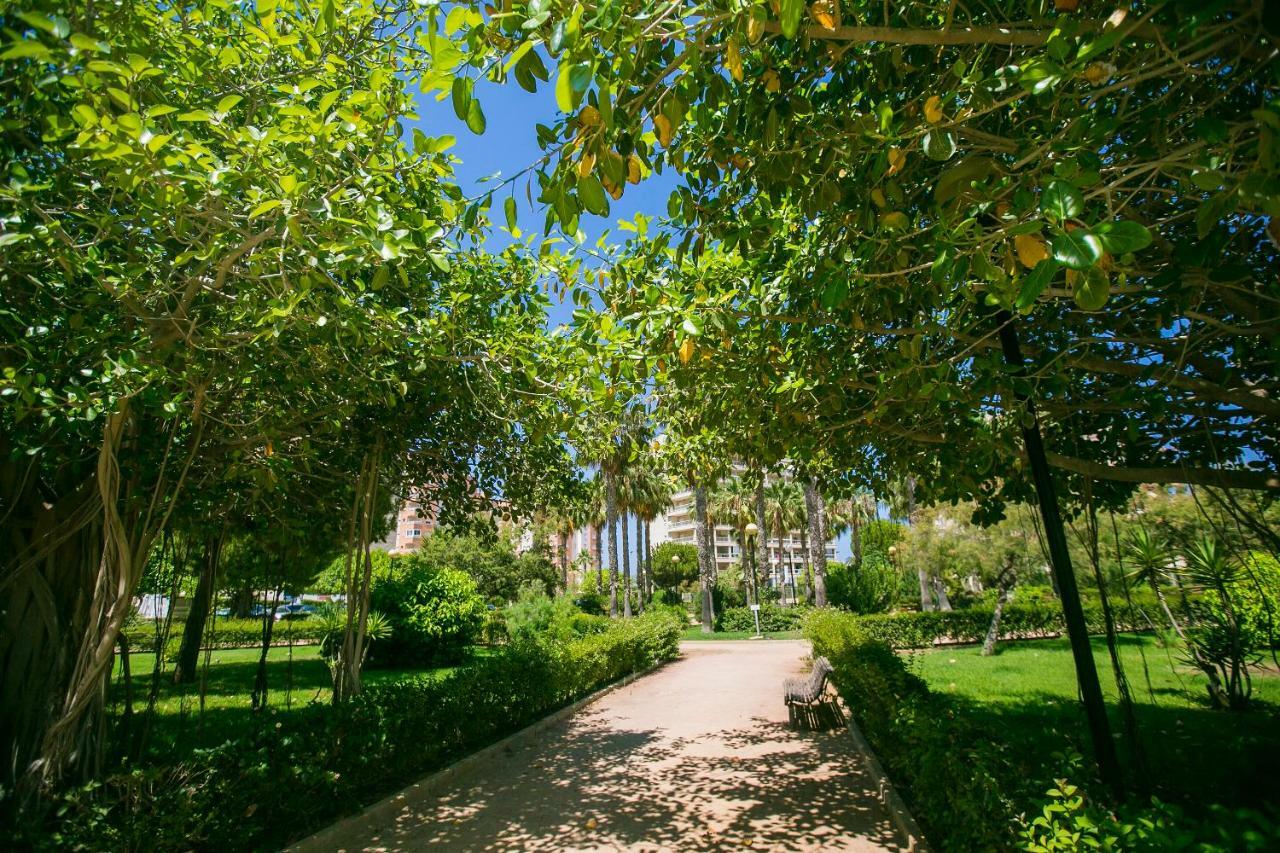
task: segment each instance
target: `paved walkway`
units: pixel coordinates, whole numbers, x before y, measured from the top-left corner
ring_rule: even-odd
[[[607,696],[545,730],[543,737],[468,769],[434,797],[409,794],[394,820],[349,819],[325,839],[324,849],[391,851],[431,849],[466,850],[696,850],[744,848],[767,850],[902,850],[901,841],[878,800],[846,731],[792,732],[780,692],[783,678],[804,672],[808,644],[801,640],[682,643],[682,658]]]

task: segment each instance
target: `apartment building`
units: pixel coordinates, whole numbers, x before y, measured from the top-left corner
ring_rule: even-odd
[[[803,568],[807,558],[804,553],[801,530],[787,530],[782,537],[772,536],[767,540],[768,566],[759,567],[761,577],[777,589],[790,583],[793,577],[798,580],[803,577]],[[694,496],[693,491],[682,491],[673,495],[671,506],[652,523],[653,546],[669,541],[691,545],[695,545]],[[735,529],[726,525],[716,525],[714,535],[715,560],[718,570],[727,569],[742,560],[742,544]],[[832,561],[836,558],[836,543],[832,540],[826,543],[826,558]]]

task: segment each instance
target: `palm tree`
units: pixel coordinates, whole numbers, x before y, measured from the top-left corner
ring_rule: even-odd
[[[1166,545],[1154,535],[1144,526],[1139,526],[1129,535],[1128,550],[1129,559],[1134,568],[1127,576],[1132,584],[1145,583],[1151,590],[1175,633],[1181,639],[1185,641],[1185,636],[1166,599],[1161,583],[1171,571],[1171,560]]]
[[[668,479],[658,472],[653,464],[643,456],[641,461],[632,468],[628,475],[628,500],[630,508],[635,517],[637,548],[637,583],[642,604],[652,597],[652,566],[651,523],[657,516],[666,511],[671,502],[672,488]]]
[[[603,546],[603,526],[605,514],[603,480],[600,476],[590,482],[585,500],[575,507],[573,522],[575,527],[588,529],[591,537],[591,569],[597,573],[597,590],[604,591],[604,572],[602,556]]]
[[[647,443],[649,430],[646,414],[638,409],[624,413],[613,426],[608,438],[607,447],[599,462],[601,473],[604,479],[606,524],[608,528],[610,561],[610,616],[618,616],[618,579],[619,557],[616,524],[619,519],[619,490],[622,478],[630,465],[635,449]],[[629,575],[629,561],[626,553],[629,548],[625,506],[621,515],[623,548],[621,565],[628,591],[630,586]],[[624,601],[624,616],[630,616],[630,600],[627,596]]]
[[[850,497],[829,501],[826,508],[826,517],[828,538],[837,537],[848,531],[851,537],[851,544],[854,563],[858,567],[862,564],[861,531],[863,525],[877,518],[877,503],[873,494],[866,489],[856,489]]]
[[[769,482],[765,488],[765,515],[768,529],[777,540],[778,544],[777,556],[782,564],[779,570],[780,579],[785,583],[789,572],[793,603],[796,597],[796,588],[793,563],[794,555],[791,548],[785,545],[784,540],[788,532],[796,527],[801,514],[803,499],[800,489],[793,481],[779,477]]]
[[[721,482],[709,498],[711,513],[720,524],[728,525],[734,529],[740,549],[740,564],[745,566],[746,527],[755,521],[755,487],[743,478],[735,476]],[[755,588],[755,578],[749,578],[744,575],[744,581],[754,598],[757,592]]]

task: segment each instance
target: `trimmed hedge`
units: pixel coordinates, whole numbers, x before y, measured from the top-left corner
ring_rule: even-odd
[[[978,643],[984,640],[994,611],[989,607],[975,607],[955,611],[907,612],[868,615],[856,617],[861,630],[870,638],[880,640],[897,649],[926,648],[943,641]],[[1025,639],[1063,634],[1066,629],[1061,609],[1055,601],[1034,604],[1006,606],[1002,616],[1000,633],[1003,639]],[[1149,627],[1147,619],[1139,610],[1123,604],[1112,608],[1117,630],[1140,630]],[[1105,632],[1105,622],[1099,606],[1085,606],[1084,611],[1090,633],[1100,634]]]
[[[419,677],[393,684],[367,687],[358,697],[341,706],[316,705],[285,715],[270,713],[247,735],[172,765],[136,769],[66,794],[45,834],[25,841],[44,849],[248,850],[280,847],[355,810],[359,806],[517,730],[619,678],[676,657],[682,624],[663,613],[612,623],[606,631],[563,643],[542,641],[512,644],[442,678]]]
[[[206,628],[206,638],[202,646],[218,649],[260,647],[262,642],[262,618],[242,619],[218,619],[211,634]],[[282,620],[273,627],[272,646],[286,646],[291,642],[295,644],[315,644],[322,640],[325,632],[323,621],[317,618],[301,620]],[[155,646],[156,630],[152,621],[133,621],[125,625],[124,632],[128,641],[131,653],[151,653]],[[176,620],[172,623],[165,651],[167,658],[176,655],[181,643],[184,622]]]
[[[1011,773],[991,735],[957,714],[947,699],[931,692],[924,681],[908,671],[902,660],[884,640],[864,627],[870,618],[829,610],[816,610],[805,622],[805,633],[812,643],[815,656],[826,656],[833,666],[832,680],[887,771],[902,792],[930,840],[941,850],[996,850],[1012,848],[1015,810],[1000,781]]]
[[[769,602],[762,602],[759,614],[761,632],[774,633],[801,629],[805,613],[810,609],[796,606],[785,607]],[[717,613],[714,630],[727,632],[755,631],[755,621],[750,607],[732,607]]]
[[[1051,853],[1091,849],[1150,851],[1259,851],[1280,849],[1280,815],[1211,805],[1204,816],[1193,816],[1162,802],[1114,804],[1094,801],[1064,779],[1045,785],[1045,798],[1025,814],[1026,801],[1014,793],[1027,782],[1001,742],[999,729],[983,726],[967,714],[964,706],[930,690],[923,680],[909,672],[901,656],[882,638],[865,629],[869,618],[822,609],[806,619],[805,630],[816,655],[826,656],[833,665],[832,679],[859,726],[935,848],[945,851],[1020,850]],[[1069,776],[1086,775],[1078,755],[1066,758]]]

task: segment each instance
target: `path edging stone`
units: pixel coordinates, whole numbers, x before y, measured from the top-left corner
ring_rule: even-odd
[[[304,838],[289,845],[285,851],[328,850],[340,849],[333,839],[341,827],[350,821],[361,821],[380,826],[392,826],[400,810],[415,796],[431,796],[457,777],[497,754],[522,745],[547,728],[568,717],[611,692],[626,686],[662,667],[668,661],[663,661],[644,670],[632,673],[605,686],[583,698],[561,708],[502,739],[471,753],[351,815],[345,816]]]
[[[930,848],[924,834],[900,795],[897,791],[856,722],[850,708],[843,708],[849,734],[856,750],[861,753],[866,763],[867,770],[875,784],[879,798],[897,829],[906,841],[906,849],[911,853],[930,853]]]

